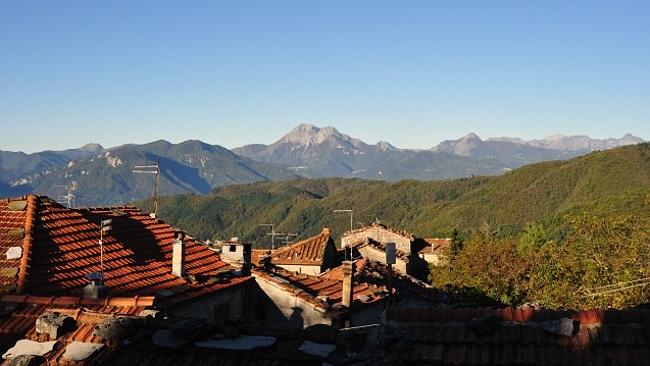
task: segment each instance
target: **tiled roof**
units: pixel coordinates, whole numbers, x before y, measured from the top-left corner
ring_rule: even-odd
[[[77,322],[76,328],[60,339],[54,351],[46,355],[46,363],[50,365],[65,364],[61,359],[67,345],[72,342],[85,342],[100,343],[104,342],[98,337],[93,335],[93,331],[98,321],[112,316],[137,316],[154,304],[154,297],[89,299],[66,297],[43,297],[12,295],[5,295],[0,300],[0,352],[3,353],[13,346],[18,339],[27,339],[42,342],[50,341],[48,334],[37,334],[35,327],[36,319],[47,312],[63,313],[74,318]]]
[[[329,241],[331,240],[331,232],[329,228],[324,228],[320,234],[276,250],[271,256],[271,263],[281,265],[279,264],[321,265],[323,261],[325,250]]]
[[[254,272],[255,276],[263,278],[279,287],[292,295],[303,299],[322,309],[328,310],[332,305],[337,304],[342,302],[342,291],[343,285],[342,278],[341,267],[337,267],[319,275],[314,275],[300,274],[277,268],[272,271],[256,270]],[[366,304],[372,303],[385,298],[388,292],[386,285],[380,281],[370,281],[363,274],[367,264],[366,260],[360,260],[354,263],[356,268],[355,280],[353,290],[355,302]]]
[[[373,222],[372,224],[364,226],[360,228],[349,231],[349,230],[343,233],[343,237],[350,235],[363,232],[369,229],[378,228],[385,230],[403,237],[410,240],[415,240],[415,236],[411,233],[407,231],[396,228],[383,224],[379,222]]]
[[[32,216],[34,196],[11,199],[4,199],[0,200],[0,294],[4,293],[13,292],[17,288],[20,271],[21,259],[26,249],[28,249],[31,237],[31,225],[31,220],[27,220]],[[16,252],[21,255],[9,256],[11,251]]]
[[[47,198],[31,195],[29,201],[25,222],[34,224],[29,228],[32,240],[23,242],[23,255],[19,273],[18,288],[28,294],[48,296],[79,296],[88,281],[85,276],[90,272],[100,272],[99,222],[104,219],[112,219],[112,229],[104,238],[104,266],[105,282],[111,296],[131,296],[160,295],[164,305],[172,305],[248,281],[251,277],[239,277],[230,275],[233,268],[221,260],[217,254],[186,236],[185,255],[185,267],[188,277],[181,278],[171,274],[172,242],[177,230],[161,221],[155,219],[133,207],[92,208],[88,209],[69,209]]]
[[[256,266],[260,266],[263,258],[270,256],[272,250],[268,249],[252,249],[251,254],[251,260],[252,264]]]
[[[327,337],[329,342],[333,342],[330,332],[314,332],[308,333],[295,329],[281,329],[250,327],[241,327],[241,333],[248,335],[260,335],[277,338],[273,345],[245,351],[203,348],[195,345],[193,341],[209,339],[212,335],[196,332],[193,336],[183,332],[185,338],[177,338],[183,343],[179,349],[168,348],[155,344],[152,340],[152,336],[161,329],[169,329],[186,321],[190,324],[201,324],[188,319],[161,318],[144,318],[146,308],[153,303],[153,298],[116,298],[93,300],[78,298],[52,298],[14,295],[9,295],[0,299],[0,339],[0,354],[4,353],[20,340],[28,340],[38,342],[57,341],[53,350],[45,354],[38,365],[80,366],[91,365],[154,365],[158,366],[171,365],[278,365],[322,365],[324,357],[313,356],[298,350],[304,340],[312,338],[322,339]],[[74,319],[75,326],[55,340],[48,334],[36,332],[36,320],[47,312],[69,316]],[[105,339],[96,332],[98,324],[105,320],[124,317],[130,318],[129,327],[125,340],[117,343],[109,339]],[[81,361],[71,361],[64,358],[65,353],[73,342],[77,345],[100,344],[103,348]],[[12,361],[0,359],[0,365],[5,366]]]
[[[418,252],[421,254],[436,254],[443,253],[450,248],[452,243],[453,239],[449,238],[425,238],[423,239],[428,245]]]
[[[538,311],[528,308],[482,309],[430,308],[392,308],[388,314],[392,322],[411,322],[397,325],[406,346],[399,351],[401,361],[414,364],[428,363],[447,365],[646,365],[650,357],[650,309],[571,311]],[[388,346],[377,357],[388,355],[396,351]]]

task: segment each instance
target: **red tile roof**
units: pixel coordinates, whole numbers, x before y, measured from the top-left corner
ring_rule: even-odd
[[[34,196],[11,199],[4,199],[0,200],[0,294],[14,291],[18,287],[21,262],[21,258],[26,258],[29,254],[24,252],[28,249],[31,238],[31,231],[32,221],[27,219],[32,217]],[[19,248],[22,252],[22,257],[13,259],[8,259],[7,252],[11,248]]]
[[[349,230],[343,233],[343,237],[350,235],[363,232],[369,229],[378,228],[385,230],[394,234],[396,234],[412,241],[416,239],[414,235],[407,231],[392,227],[382,223],[378,222],[373,222],[372,224],[364,226],[354,230],[350,231]]]
[[[399,360],[417,365],[421,363],[470,365],[646,365],[650,354],[650,309],[570,311],[538,311],[531,308],[474,309],[424,308],[392,308],[388,314],[393,323],[409,321],[410,325],[397,323],[405,348],[400,349]],[[568,333],[558,332],[554,325],[563,318],[572,326],[573,331]],[[390,346],[377,353],[378,359],[389,363],[393,350]]]
[[[305,354],[297,350],[303,341],[301,332],[296,329],[273,329],[253,327],[241,327],[243,334],[272,336],[278,339],[274,345],[244,352],[238,351],[209,349],[196,347],[190,342],[180,349],[171,349],[157,346],[150,340],[153,333],[161,329],[169,329],[176,319],[171,318],[143,321],[145,306],[153,303],[153,298],[122,298],[102,299],[106,304],[91,304],[88,299],[78,298],[51,298],[13,295],[9,295],[0,299],[0,311],[7,305],[13,306],[12,313],[0,312],[0,355],[5,352],[21,339],[43,342],[54,340],[47,334],[37,334],[35,327],[36,319],[47,312],[54,312],[72,317],[75,321],[75,328],[59,337],[53,351],[44,355],[43,365],[77,366],[92,365],[216,365],[323,365],[323,359]],[[127,336],[128,341],[117,345],[93,333],[96,326],[106,318],[127,317],[135,320],[133,327]],[[63,357],[67,348],[73,342],[104,344],[103,348],[85,360],[77,362],[67,361]],[[8,365],[10,361],[0,359],[0,366]],[[312,332],[314,336],[324,336]]]
[[[50,341],[48,334],[37,334],[35,327],[36,319],[47,312],[56,312],[73,317],[77,322],[77,328],[60,339],[54,351],[46,355],[46,362],[50,365],[55,365],[59,363],[67,345],[72,341],[83,342],[104,343],[99,337],[93,335],[93,330],[98,322],[108,317],[119,316],[137,316],[154,304],[154,297],[91,299],[64,297],[44,297],[13,295],[5,295],[0,300],[0,307],[4,308],[7,312],[0,313],[0,351],[3,353],[14,345],[18,339],[28,339],[40,342]]]
[[[309,302],[315,306],[327,310],[333,305],[342,302],[343,275],[341,267],[337,267],[318,275],[300,274],[277,268],[272,271],[254,270],[255,276],[265,279],[291,294]],[[381,281],[369,281],[365,273],[369,267],[366,259],[355,261],[356,275],[353,290],[355,301],[362,304],[369,304],[385,298],[388,292],[386,285]]]
[[[271,263],[278,265],[290,265],[294,264],[299,265],[321,265],[324,259],[325,250],[328,244],[332,240],[331,236],[331,232],[329,228],[324,228],[320,234],[312,237],[276,250],[271,256]]]
[[[418,252],[421,254],[436,254],[443,253],[450,248],[452,243],[453,239],[449,238],[425,238],[423,239],[428,245]]]
[[[228,274],[233,268],[221,260],[217,254],[186,236],[185,257],[185,266],[189,278],[181,278],[171,274],[172,241],[177,230],[170,226],[143,213],[134,207],[122,207],[79,209],[69,209],[47,198],[31,195],[28,199],[29,203],[24,214],[0,224],[2,228],[16,226],[18,221],[24,220],[26,234],[22,244],[23,251],[17,283],[19,292],[47,296],[58,295],[79,296],[88,281],[85,277],[88,273],[100,271],[99,222],[104,219],[112,218],[112,229],[104,238],[104,264],[105,282],[111,296],[144,296],[164,293],[167,297],[162,303],[172,305],[248,281],[251,277],[239,277]],[[12,216],[4,211],[0,211],[6,217]]]

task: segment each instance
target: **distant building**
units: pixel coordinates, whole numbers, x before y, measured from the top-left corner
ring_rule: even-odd
[[[337,249],[329,228],[324,228],[320,234],[280,248],[269,254],[266,259],[265,263],[283,268],[289,271],[293,272],[316,275],[328,269],[340,265],[342,259]]]
[[[351,231],[344,233],[342,237],[342,246],[357,252],[363,257],[386,264],[386,254],[385,247],[387,243],[395,243],[397,256],[394,268],[404,274],[410,275],[421,280],[426,280],[429,271],[427,262],[419,256],[419,252],[428,245],[424,240],[416,238],[413,234],[376,222],[370,225]]]
[[[380,323],[389,295],[388,268],[383,264],[365,259],[361,259],[353,262],[346,261],[340,266],[328,270],[318,275],[302,274],[288,271],[281,268],[253,270],[253,275],[263,293],[256,303],[258,322],[270,326],[285,326],[291,328],[305,328],[318,324],[328,325],[338,329],[347,324],[355,326]],[[430,305],[439,301],[437,292],[430,286],[422,282],[394,272],[393,283],[393,303],[405,305]]]
[[[423,259],[430,264],[435,265],[440,265],[445,263],[451,249],[451,246],[454,240],[450,238],[426,238],[422,240],[424,240],[428,245],[419,251],[419,256]]]
[[[217,243],[221,248],[221,259],[227,263],[240,268],[251,264],[252,247],[251,244],[239,242],[238,238],[233,238],[228,241],[217,241]]]

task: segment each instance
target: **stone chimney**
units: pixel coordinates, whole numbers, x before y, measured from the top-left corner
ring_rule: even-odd
[[[173,241],[172,269],[172,274],[182,278],[185,274],[185,250],[184,233],[178,231]]]
[[[353,287],[354,265],[354,261],[343,261],[342,264],[343,281],[342,296],[342,304],[348,308],[350,308],[353,301]]]

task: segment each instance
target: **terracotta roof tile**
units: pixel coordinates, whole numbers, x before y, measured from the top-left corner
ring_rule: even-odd
[[[412,241],[415,240],[415,236],[409,232],[396,228],[377,222],[373,222],[372,224],[364,226],[360,228],[349,231],[349,230],[343,233],[343,237],[350,235],[363,232],[369,229],[375,228],[379,228],[385,230],[403,237]]]
[[[329,228],[324,228],[320,234],[306,239],[279,249],[271,254],[271,263],[276,265],[289,264],[316,265],[321,265],[323,261],[325,252],[328,242],[332,240],[331,236],[331,232]]]
[[[13,199],[4,199],[0,200],[0,294],[5,293],[12,292],[21,288],[21,280],[24,276],[25,268],[27,267],[32,233],[31,233],[33,209],[35,197],[31,195]],[[20,255],[15,258],[9,259],[7,251],[12,248],[20,252]]]
[[[218,255],[206,247],[198,244],[191,237],[186,236],[185,266],[187,274],[196,278],[214,278],[210,280],[189,281],[171,274],[172,243],[177,230],[161,221],[155,219],[130,206],[102,208],[69,209],[45,197],[29,195],[25,211],[10,211],[7,200],[0,201],[0,233],[9,229],[23,227],[26,233],[22,241],[23,252],[17,284],[18,289],[31,294],[46,296],[60,295],[79,296],[88,281],[85,277],[89,272],[100,272],[99,222],[104,219],[112,218],[112,229],[104,238],[104,265],[105,281],[111,296],[151,296],[162,290],[170,290],[175,294],[163,301],[172,305],[248,281],[251,277],[240,277],[222,274],[235,269],[220,259]],[[0,287],[10,286],[15,279],[0,278]],[[14,241],[0,241],[0,246],[13,246],[21,243]],[[15,261],[4,265],[17,265]]]

